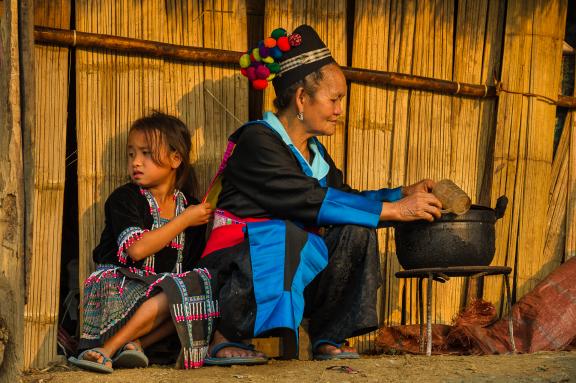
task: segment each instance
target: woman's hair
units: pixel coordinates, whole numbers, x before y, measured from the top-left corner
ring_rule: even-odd
[[[136,131],[144,134],[146,142],[151,151],[152,159],[157,165],[166,165],[162,163],[162,152],[163,146],[168,149],[169,153],[173,151],[178,153],[182,161],[180,165],[176,170],[176,188],[191,196],[195,196],[196,189],[197,185],[195,173],[190,163],[191,137],[190,133],[185,123],[176,117],[158,111],[154,111],[149,115],[141,118],[133,122],[129,130],[129,134]]]
[[[282,112],[288,108],[294,97],[298,88],[302,87],[308,96],[314,97],[320,82],[323,78],[323,74],[322,70],[327,66],[325,66],[307,75],[302,79],[292,84],[274,99],[273,103],[278,112]]]

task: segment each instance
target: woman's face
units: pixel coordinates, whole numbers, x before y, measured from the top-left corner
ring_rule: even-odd
[[[323,78],[319,83],[314,95],[303,94],[302,103],[304,119],[303,122],[307,132],[315,136],[332,135],[335,133],[337,122],[343,111],[342,101],[346,95],[347,89],[346,80],[344,75],[340,68],[336,65],[328,65],[322,69]]]

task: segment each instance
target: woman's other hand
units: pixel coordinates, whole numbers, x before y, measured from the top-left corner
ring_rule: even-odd
[[[426,220],[432,222],[436,218],[440,218],[441,214],[441,203],[433,194],[424,192],[414,192],[413,194],[394,202],[384,203],[380,217],[381,221],[406,221]]]
[[[434,180],[428,179],[424,179],[416,183],[408,186],[404,186],[402,189],[402,196],[409,196],[419,192],[424,193],[431,193],[432,190],[436,183]]]
[[[208,223],[213,213],[213,209],[211,207],[210,203],[201,203],[197,205],[192,205],[186,208],[183,214],[185,214],[188,220],[188,226],[197,226],[202,225]]]

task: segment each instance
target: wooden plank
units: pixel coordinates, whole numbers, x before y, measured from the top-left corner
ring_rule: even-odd
[[[7,0],[3,3],[0,18],[0,51],[2,63],[0,67],[0,146],[5,149],[0,152],[0,239],[1,243],[0,250],[0,328],[2,332],[0,343],[2,364],[0,370],[0,381],[15,382],[20,380],[23,367],[23,341],[24,337],[23,310],[25,297],[24,272],[25,257],[24,246],[24,195],[22,145],[22,133],[25,117],[21,108],[21,92],[25,92],[20,83],[22,70],[33,74],[33,67],[20,67],[19,48],[28,54],[32,51],[33,45],[19,47],[19,25],[20,22],[24,31],[30,24],[26,19],[19,20],[19,6],[24,7],[24,11],[32,10],[31,3]]]
[[[264,32],[267,37],[275,28],[282,27],[290,32],[301,24],[309,24],[314,28],[330,50],[337,63],[341,65],[346,65],[347,56],[346,13],[347,0],[267,0],[265,4]],[[337,167],[344,170],[345,156],[345,130],[346,112],[339,119],[335,135],[319,138],[325,146],[332,157]],[[272,103],[275,96],[272,86],[265,90],[264,110],[273,110]],[[341,105],[346,105],[346,98]]]

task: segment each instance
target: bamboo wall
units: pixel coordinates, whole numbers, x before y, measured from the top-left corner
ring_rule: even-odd
[[[498,196],[505,194],[510,199],[507,214],[497,224],[497,239],[494,263],[514,267],[515,287],[518,298],[529,291],[561,261],[557,256],[547,258],[544,248],[548,201],[551,182],[555,112],[555,106],[539,98],[503,92],[498,99],[498,111],[493,159],[491,197],[494,202]],[[521,92],[538,94],[554,99],[558,93],[560,81],[562,43],[566,14],[567,3],[561,0],[539,1],[509,0],[508,5],[501,79],[506,89],[512,92]],[[502,283],[493,278],[487,284],[486,298],[496,302],[502,294]]]
[[[338,165],[344,170],[349,184],[361,190],[409,184],[423,178],[451,178],[472,196],[473,202],[492,206],[502,193],[511,199],[505,218],[497,223],[497,253],[493,264],[514,266],[518,298],[560,262],[576,253],[576,118],[569,116],[556,159],[552,155],[555,107],[541,99],[503,92],[498,99],[479,99],[356,83],[349,86],[349,105],[334,136],[322,139]],[[261,18],[265,35],[281,25],[290,31],[302,22],[314,25],[340,64],[478,84],[492,84],[495,75],[508,91],[537,93],[553,98],[558,94],[562,32],[566,15],[566,0],[474,0],[356,0],[354,9],[347,0],[267,0]],[[78,186],[80,282],[93,270],[91,255],[103,227],[103,203],[112,190],[127,180],[125,147],[129,123],[155,108],[183,118],[193,134],[192,160],[198,173],[200,196],[219,164],[227,136],[248,118],[248,83],[236,68],[120,54],[110,51],[77,48],[76,53],[75,115],[78,147]],[[75,0],[75,21],[76,30],[180,44],[240,51],[247,49],[248,30],[245,1],[220,0],[112,1]],[[34,257],[32,263],[29,297],[53,302],[58,296],[57,270],[45,286],[39,283],[43,265],[55,266],[59,261],[61,220],[63,159],[66,96],[57,101],[54,93],[67,94],[66,49],[41,46],[37,47],[37,121],[35,149],[37,173],[35,196]],[[379,305],[382,325],[416,322],[415,284],[398,281],[393,274],[400,269],[395,253],[393,230],[380,230],[383,285]],[[43,305],[32,300],[27,307],[27,366],[47,361],[55,352],[54,326],[57,301]],[[447,324],[466,301],[466,281],[455,279],[444,285],[434,284],[434,321]],[[497,303],[503,290],[499,278],[487,278],[484,297]],[[372,347],[371,335],[354,339],[361,351]],[[274,94],[268,89],[264,96],[264,109],[269,111]],[[57,21],[54,10],[44,13],[45,21]],[[59,6],[59,22],[65,22],[66,7]],[[49,144],[59,150],[47,158]],[[251,24],[251,35],[259,27]],[[347,46],[350,31],[352,44]]]
[[[169,61],[161,59],[119,55],[109,52],[79,49],[77,53],[77,111],[80,247],[80,278],[81,282],[93,269],[91,253],[98,241],[103,227],[103,203],[112,190],[127,180],[125,145],[130,122],[155,109],[173,114],[183,119],[189,127],[193,136],[192,160],[199,177],[199,191],[203,192],[219,163],[228,135],[248,117],[246,97],[247,85],[235,68]],[[149,1],[93,1],[76,0],[76,24],[77,30],[201,47],[246,50],[245,35],[246,27],[246,14],[244,2],[227,0]]]
[[[301,24],[309,24],[314,28],[330,50],[337,63],[345,63],[347,59],[347,48],[346,44],[347,38],[346,30],[347,14],[347,0],[267,0],[265,4],[264,27],[264,37],[269,35],[275,28],[282,27],[289,31],[291,31]],[[321,137],[321,141],[326,147],[338,167],[344,170],[344,161],[346,144],[345,131],[346,111],[344,111],[337,125],[335,134],[329,137]],[[275,96],[273,88],[269,87],[265,92],[264,110],[273,110],[272,103]],[[342,99],[342,105],[346,105],[346,99]]]
[[[55,359],[58,328],[61,242],[62,234],[65,175],[66,131],[68,108],[69,48],[50,46],[36,45],[34,53],[35,69],[36,116],[34,129],[31,135],[34,162],[31,229],[32,235],[31,252],[28,265],[27,303],[25,307],[25,347],[24,364],[28,367],[42,367]],[[60,0],[49,5],[44,2],[38,2],[35,7],[35,24],[49,27],[69,29],[70,23],[70,5],[68,1]]]

